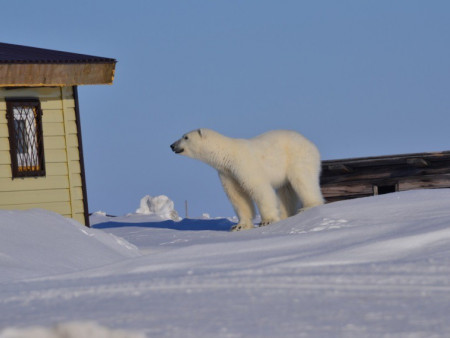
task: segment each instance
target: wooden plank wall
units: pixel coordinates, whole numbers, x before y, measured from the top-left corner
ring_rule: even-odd
[[[388,186],[395,186],[397,191],[403,191],[417,189],[450,188],[450,152],[441,152],[437,153],[429,153],[397,155],[381,157],[339,160],[331,161],[323,161],[322,166],[321,186],[323,195],[328,202],[361,197],[371,196],[377,193],[377,187]]]
[[[73,218],[84,224],[84,212],[81,173],[79,159],[77,130],[72,87],[48,87],[44,88],[24,88],[10,89],[0,88],[0,209],[17,209],[42,208],[56,212],[64,216]],[[12,178],[5,102],[5,98],[39,98],[41,102],[44,140],[44,150],[46,169],[46,177]]]

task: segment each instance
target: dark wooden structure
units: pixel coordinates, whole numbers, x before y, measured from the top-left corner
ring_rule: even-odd
[[[322,161],[321,185],[323,194],[327,202],[377,195],[399,191],[404,191],[416,189],[450,188],[450,151],[444,152],[422,153],[361,158]]]

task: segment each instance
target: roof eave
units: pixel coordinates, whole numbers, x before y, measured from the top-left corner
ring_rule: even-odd
[[[45,86],[65,86],[84,85],[113,84],[116,62],[115,61],[102,63],[101,62],[67,63],[0,63],[0,87],[13,87],[22,86],[26,87]]]

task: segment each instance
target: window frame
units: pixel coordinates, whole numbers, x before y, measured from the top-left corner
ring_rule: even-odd
[[[35,177],[46,176],[43,135],[42,120],[42,110],[40,104],[40,100],[35,98],[6,98],[7,111],[6,115],[8,123],[10,151],[12,174],[12,178]],[[14,110],[18,107],[29,107],[33,109],[34,117],[34,135],[28,135],[29,127],[25,131],[27,139],[33,143],[31,146],[36,153],[35,157],[37,164],[20,165],[18,157],[20,156],[19,151],[19,141],[16,128],[16,121],[25,121],[16,119]],[[26,154],[30,155],[30,149],[29,146]],[[31,121],[27,120],[26,119],[25,125]]]

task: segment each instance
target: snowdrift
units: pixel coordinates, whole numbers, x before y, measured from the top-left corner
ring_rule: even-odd
[[[140,207],[136,210],[136,214],[147,215],[154,215],[159,217],[162,219],[181,220],[177,212],[174,208],[174,202],[164,195],[161,195],[153,197],[148,194],[141,199],[140,203]]]
[[[10,211],[0,210],[0,265],[1,269],[0,281],[7,281],[66,273],[97,267],[140,255],[139,251],[135,246],[116,236],[97,230],[88,228],[71,219],[65,218],[55,213],[38,209],[24,211]]]
[[[450,254],[450,189],[406,192],[387,195],[333,203],[308,210],[298,215],[272,225],[241,232],[235,235],[228,233],[231,224],[228,220],[204,221],[196,220],[168,223],[156,223],[146,222],[137,217],[115,218],[94,218],[93,226],[122,237],[135,244],[144,252],[156,252],[169,251],[164,255],[145,258],[152,271],[180,266],[181,268],[221,270],[269,267],[279,269],[300,269],[306,267],[342,265],[343,266],[380,263],[394,264],[398,263],[421,262],[425,264],[437,257],[448,259]],[[130,272],[146,270],[138,260],[132,263],[128,262],[117,270]],[[203,229],[197,228],[202,223]],[[198,233],[193,230],[203,230]]]
[[[327,204],[270,226],[234,233],[228,231],[232,222],[228,220],[158,220],[154,215],[132,214],[117,218],[95,213],[91,218],[94,229],[86,229],[56,215],[36,210],[25,213],[0,212],[0,224],[10,223],[2,228],[12,240],[0,239],[0,264],[6,275],[0,289],[0,328],[15,326],[52,326],[57,323],[96,321],[104,328],[142,331],[150,337],[450,337],[450,281],[450,189],[404,192]],[[37,275],[42,277],[34,280],[25,279]],[[84,253],[85,257],[78,258],[77,252]]]

